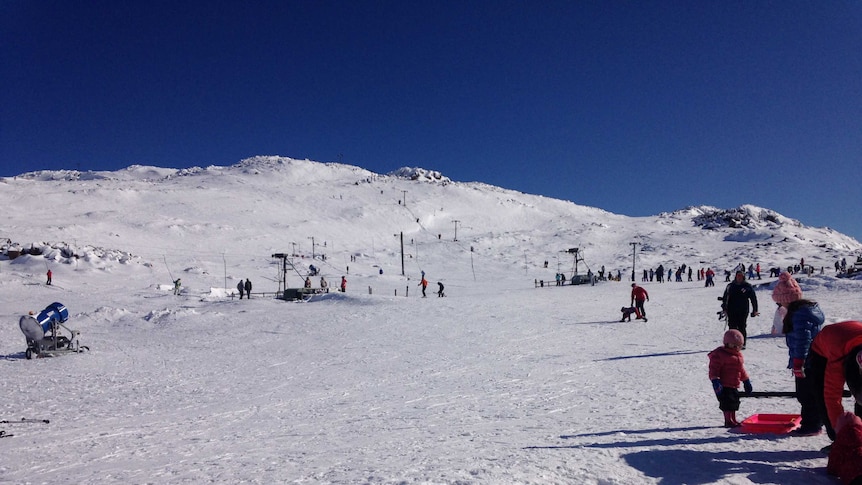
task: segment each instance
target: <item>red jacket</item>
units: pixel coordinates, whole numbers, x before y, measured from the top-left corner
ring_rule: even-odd
[[[845,383],[844,368],[844,359],[854,347],[862,345],[862,322],[854,321],[846,321],[824,326],[812,342],[811,350],[827,359],[826,372],[825,370],[823,397],[831,424],[834,428],[838,419],[844,411],[842,403],[842,396]]]
[[[732,388],[739,388],[741,382],[750,379],[744,367],[744,358],[739,349],[731,349],[727,347],[719,347],[708,353],[709,361],[709,379],[712,380],[718,378],[723,387]]]
[[[842,485],[849,485],[853,480],[862,476],[862,422],[857,418],[847,424],[838,431],[828,457],[827,470],[828,474],[839,477]]]
[[[645,301],[649,299],[647,291],[643,288],[639,286],[635,286],[632,290],[631,294],[631,298],[636,301]]]

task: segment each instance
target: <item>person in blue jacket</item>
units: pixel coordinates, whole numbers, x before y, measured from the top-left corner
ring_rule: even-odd
[[[805,363],[811,348],[812,341],[819,332],[825,320],[824,314],[816,302],[804,299],[801,288],[788,272],[780,273],[779,279],[773,290],[772,299],[788,311],[783,320],[783,331],[789,354],[788,368],[792,370],[795,380],[796,397],[801,407],[801,423],[799,428],[791,433],[800,436],[813,436],[821,433],[823,424],[820,411],[817,405],[817,391],[812,379],[806,375]]]

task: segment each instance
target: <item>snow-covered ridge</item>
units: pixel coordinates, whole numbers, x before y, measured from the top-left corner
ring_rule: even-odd
[[[719,267],[745,260],[785,266],[793,254],[806,254],[806,259],[817,266],[829,266],[838,258],[862,249],[858,241],[830,229],[810,227],[768,209],[748,205],[727,209],[705,206],[695,206],[656,216],[634,218],[547,197],[532,195],[479,182],[455,182],[437,171],[407,166],[383,176],[352,165],[268,156],[250,157],[230,166],[195,167],[179,170],[137,165],[113,172],[32,172],[22,177],[8,178],[0,186],[0,195],[10,201],[7,212],[28,217],[8,217],[5,237],[17,243],[48,240],[63,241],[50,246],[84,246],[115,248],[91,253],[131,262],[130,253],[162,266],[166,253],[190,266],[199,256],[228,253],[265,255],[280,252],[295,244],[311,257],[310,245],[326,241],[342,250],[367,250],[358,246],[369,241],[387,248],[392,233],[404,232],[421,250],[443,248],[441,241],[457,239],[463,246],[507,265],[521,263],[525,252],[556,261],[558,250],[580,246],[595,265],[621,270],[632,263],[631,242],[638,242],[640,265],[706,264]],[[32,206],[33,193],[40,194],[40,208]]]
[[[721,227],[738,228],[757,228],[767,226],[775,226],[786,225],[798,227],[803,226],[799,221],[785,217],[775,211],[751,205],[744,205],[731,209],[720,209],[704,206],[690,211],[690,213],[699,213],[691,220],[695,225],[707,229],[716,229]]]
[[[442,173],[438,171],[429,170],[417,167],[403,167],[387,174],[390,176],[408,179],[415,181],[429,182],[434,183],[447,184],[453,182],[447,177],[442,175]]]

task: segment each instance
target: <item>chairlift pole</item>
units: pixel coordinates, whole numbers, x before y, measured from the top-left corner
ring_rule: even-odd
[[[404,248],[404,244],[403,231],[399,233],[400,239],[401,258],[402,276],[405,276],[405,267]]]
[[[636,271],[635,267],[636,259],[636,247],[638,243],[637,242],[633,242],[629,244],[631,244],[633,248],[633,257],[632,282],[636,281]]]

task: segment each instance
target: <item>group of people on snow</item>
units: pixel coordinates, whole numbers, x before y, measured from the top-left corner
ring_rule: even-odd
[[[823,450],[829,454],[827,472],[839,477],[844,484],[862,484],[862,361],[862,321],[846,321],[825,325],[825,315],[817,302],[803,298],[803,291],[790,272],[781,272],[770,296],[776,304],[775,328],[784,335],[788,353],[787,367],[792,373],[801,419],[799,427],[790,433],[796,436],[819,436],[824,428],[832,443]],[[722,311],[726,316],[729,329],[724,333],[722,345],[709,353],[709,377],[727,428],[741,425],[736,417],[740,399],[739,388],[741,384],[746,394],[753,392],[751,381],[744,365],[742,350],[746,348],[746,319],[759,315],[755,291],[745,279],[745,273],[738,270],[734,280],[727,287],[722,298]],[[855,400],[854,412],[844,412],[842,399],[845,383]]]
[[[245,294],[247,299],[250,299],[251,295],[252,288],[252,284],[248,278],[244,281],[240,280],[237,285],[237,289],[239,293],[239,299],[241,300]]]
[[[421,278],[419,283],[417,286],[421,286],[422,296],[424,299],[426,296],[426,292],[428,284],[429,284],[425,276],[425,272],[423,269],[421,272]],[[445,296],[443,283],[438,281],[437,283],[438,287],[437,296],[439,297],[443,297]]]

